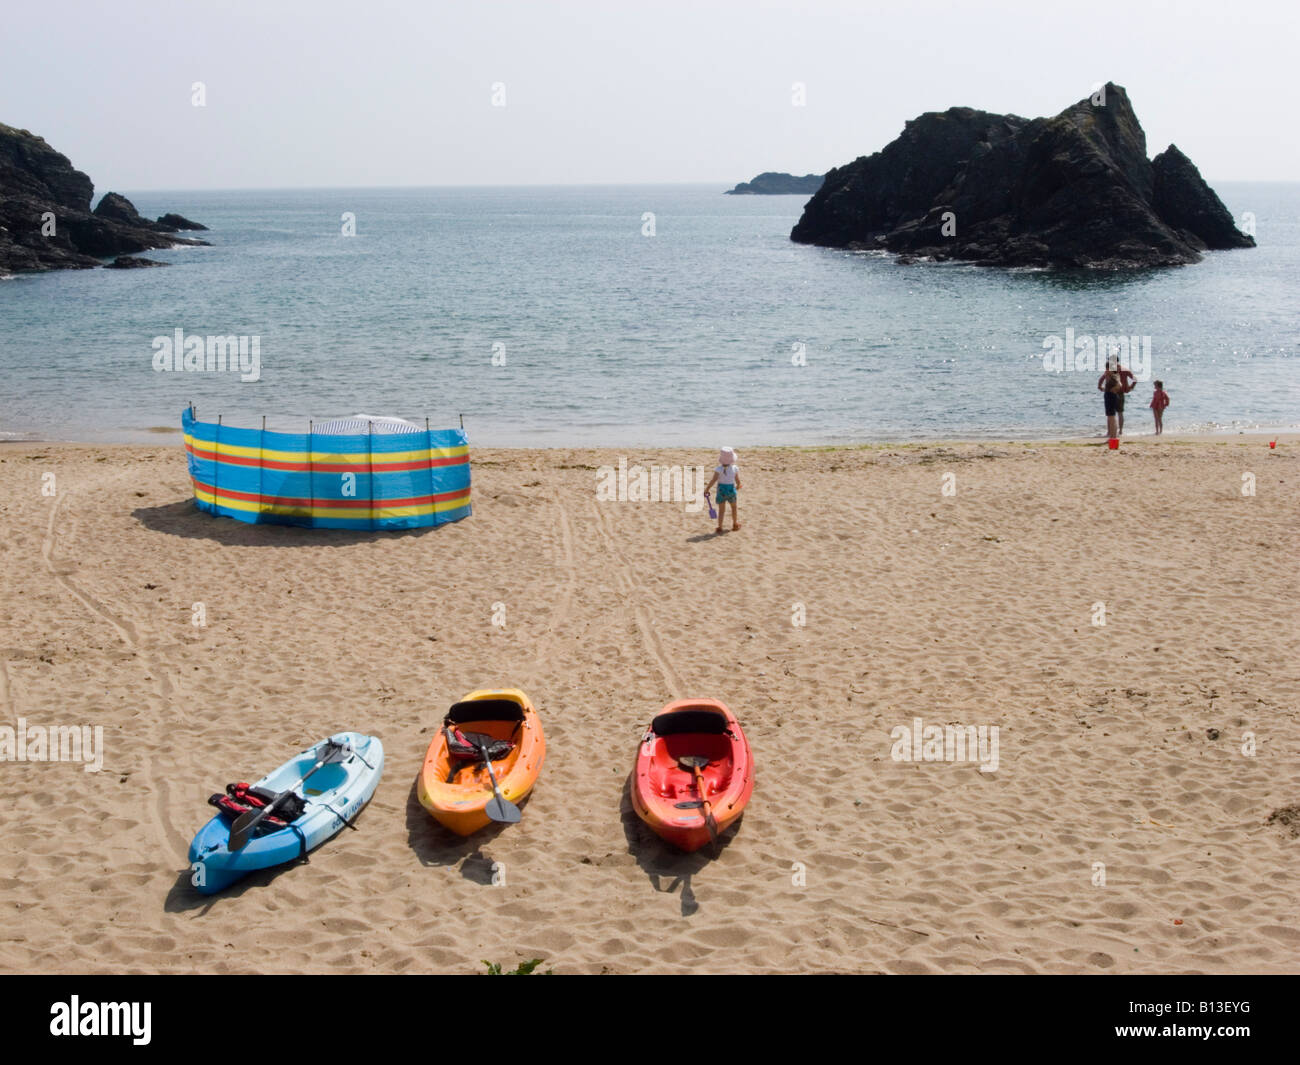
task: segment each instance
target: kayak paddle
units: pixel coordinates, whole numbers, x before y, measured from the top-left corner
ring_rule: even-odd
[[[235,852],[243,848],[251,837],[256,826],[269,815],[290,795],[303,785],[314,773],[325,765],[341,761],[352,753],[351,744],[338,744],[327,740],[329,750],[295,785],[277,795],[270,803],[256,811],[249,811],[239,816],[231,826],[227,848],[228,852]]]
[[[709,765],[710,760],[707,756],[691,755],[678,758],[679,767],[694,774],[695,782],[701,805],[704,811],[705,822],[716,856],[718,840],[718,827],[705,793],[705,784],[700,767]]]
[[[518,807],[504,798],[497,783],[493,770],[486,743],[480,739],[477,745],[481,753],[491,781],[494,797],[485,808],[485,812],[490,819],[496,822],[511,824],[517,823],[521,820],[522,814]]]

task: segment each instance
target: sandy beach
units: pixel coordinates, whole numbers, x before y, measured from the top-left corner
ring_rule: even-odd
[[[103,726],[102,770],[75,763],[0,762],[0,972],[472,972],[540,956],[555,973],[1155,973],[1294,972],[1300,969],[1300,685],[1297,681],[1298,438],[1145,439],[1108,452],[1102,443],[988,443],[742,451],[741,532],[714,536],[709,518],[678,503],[597,501],[601,465],[714,465],[710,451],[473,450],[473,517],[433,530],[369,534],[244,525],[195,510],[182,448],[15,443],[0,450],[0,725]],[[344,832],[299,865],[252,876],[212,899],[190,888],[185,850],[226,782],[256,779],[308,743],[345,728],[380,735],[388,753],[384,777],[356,832]],[[719,854],[677,855],[640,825],[630,808],[626,781],[643,727],[670,698],[721,697],[741,719],[754,750],[758,781],[746,816]],[[419,806],[413,786],[432,732],[449,704],[476,687],[520,686],[540,709],[549,757],[520,825],[459,840]],[[998,763],[895,760],[893,730],[923,724],[998,727]]]

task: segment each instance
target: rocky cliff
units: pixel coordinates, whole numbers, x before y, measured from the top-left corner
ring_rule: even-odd
[[[208,242],[171,235],[180,228],[205,228],[174,214],[152,222],[140,216],[130,201],[115,193],[107,193],[92,212],[93,183],[41,137],[0,123],[0,273],[101,266],[101,259],[152,249]]]
[[[1203,250],[1254,247],[1255,241],[1237,229],[1230,214],[1190,161],[1172,145],[1152,161],[1147,158],[1145,136],[1124,88],[1107,83],[1100,104],[1086,98],[1053,118],[1030,119],[963,108],[923,115],[907,123],[901,135],[879,152],[830,171],[790,236],[798,242],[835,247],[883,249],[911,257],[969,260],[984,265],[1111,268],[1162,266],[1197,262]]]

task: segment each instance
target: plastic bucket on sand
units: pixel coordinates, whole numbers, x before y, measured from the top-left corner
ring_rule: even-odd
[[[1110,450],[1117,450],[1119,446],[1119,440],[1116,438],[1108,438],[1108,445],[1107,445]]]

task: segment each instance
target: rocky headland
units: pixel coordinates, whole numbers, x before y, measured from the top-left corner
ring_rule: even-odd
[[[92,211],[93,182],[38,135],[0,123],[0,274],[103,266],[105,259],[128,256],[141,251],[185,245],[207,245],[206,241],[173,235],[180,230],[201,230],[207,228],[173,213],[152,221],[140,216],[130,201],[116,193],[107,193]],[[148,265],[146,260],[116,264],[120,266]]]
[[[748,182],[742,182],[725,193],[729,195],[813,195],[822,185],[825,175],[811,174],[800,176],[775,172],[763,172]]]

